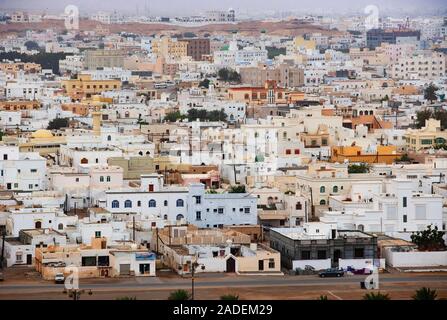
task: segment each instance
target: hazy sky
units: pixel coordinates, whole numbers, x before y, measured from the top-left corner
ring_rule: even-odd
[[[221,9],[226,10],[231,7],[241,14],[265,12],[269,13],[290,11],[311,12],[328,15],[332,13],[355,12],[362,14],[363,8],[372,4],[377,6],[383,13],[394,12],[417,13],[436,12],[440,14],[447,14],[447,1],[443,0],[163,0],[49,0],[0,0],[0,10],[11,9],[28,9],[45,11],[53,13],[62,12],[67,5],[71,4],[79,6],[81,14],[88,14],[99,10],[108,11],[116,10],[125,13],[135,14],[138,8],[139,14],[143,14],[147,8],[150,15],[176,15],[197,14],[204,11],[214,9]]]

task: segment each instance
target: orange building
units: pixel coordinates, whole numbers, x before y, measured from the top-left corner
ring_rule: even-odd
[[[340,146],[332,147],[331,162],[345,163],[345,161],[349,161],[351,163],[359,162],[364,163],[379,163],[392,164],[396,160],[403,155],[397,151],[397,146],[384,146],[380,145],[376,147],[376,152],[364,152],[361,147],[357,146]]]
[[[77,79],[62,80],[62,86],[70,97],[75,99],[90,98],[94,95],[100,94],[104,91],[117,90],[121,90],[121,81],[113,79],[114,80],[93,80],[89,74],[80,74]]]
[[[85,104],[76,103],[73,103],[69,104],[62,104],[61,106],[63,111],[70,111],[75,114],[82,116],[87,116],[89,113],[89,106]]]
[[[16,101],[0,101],[0,110],[3,111],[19,111],[36,110],[41,108],[41,106],[40,102],[36,101],[22,101],[18,100]]]
[[[369,132],[372,132],[377,129],[391,129],[394,125],[389,121],[378,120],[375,115],[360,115],[362,116],[352,117],[345,117],[343,120],[343,126],[347,128],[355,129],[358,125],[363,125],[367,127]]]

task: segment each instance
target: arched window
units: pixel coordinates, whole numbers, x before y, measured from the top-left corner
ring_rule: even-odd
[[[147,150],[146,155],[150,155],[150,152],[148,151]]]
[[[35,224],[35,229],[41,229],[42,222],[40,221],[36,221]]]
[[[58,225],[58,230],[63,230],[63,225],[64,224],[60,223]]]
[[[80,162],[82,164],[88,164],[88,159],[86,158],[82,158]]]
[[[321,186],[320,189],[320,193],[325,193],[325,186]]]
[[[141,156],[143,156],[143,152],[141,151],[140,150],[138,154]]]
[[[338,186],[333,186],[333,193],[337,193],[338,191]]]
[[[102,176],[100,176],[100,182],[104,182],[104,177]]]
[[[139,199],[137,202],[137,206],[140,207],[141,207],[141,202]]]
[[[156,201],[154,199],[150,199],[152,200],[149,200],[148,206],[151,207],[156,207]]]
[[[163,216],[164,220],[167,220],[168,219],[168,215],[166,214]]]
[[[111,181],[111,177],[109,176],[107,176],[106,179],[107,182],[110,182]]]
[[[164,205],[165,207],[168,206],[168,201],[166,200],[164,200]]]
[[[112,203],[112,208],[119,208],[119,201],[117,200],[113,200]]]
[[[302,210],[302,206],[301,202],[297,202],[296,205],[296,210]]]
[[[184,218],[185,217],[181,214],[179,214],[176,216],[176,220],[178,221]]]
[[[360,226],[359,224],[357,228],[358,230],[363,232],[364,230],[364,225],[360,224]]]
[[[183,207],[184,205],[184,201],[182,199],[178,199],[176,202],[176,206],[179,207]]]
[[[107,137],[107,141],[111,141],[111,135],[108,135]]]
[[[325,205],[326,203],[327,202],[323,199],[321,200],[320,201],[320,205]]]
[[[127,208],[131,208],[132,206],[132,201],[130,200],[126,200],[124,204],[124,207]]]

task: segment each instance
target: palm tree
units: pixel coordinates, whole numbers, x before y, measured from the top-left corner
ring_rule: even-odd
[[[316,299],[318,300],[325,301],[329,300],[327,296],[328,295],[321,295]]]
[[[436,300],[437,296],[437,292],[436,291],[426,287],[423,287],[423,288],[416,290],[416,291],[412,298],[415,300]]]
[[[168,298],[168,300],[188,300],[190,299],[190,295],[188,291],[181,289],[171,292]]]
[[[223,295],[219,298],[222,300],[239,300],[239,296],[237,295],[229,294],[225,294],[227,295]]]
[[[378,292],[377,293],[371,292],[372,293],[368,293],[363,296],[363,300],[390,300],[390,298],[388,294],[385,294]]]

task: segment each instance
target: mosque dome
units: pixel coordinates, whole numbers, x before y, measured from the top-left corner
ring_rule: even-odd
[[[51,138],[53,137],[53,133],[52,135],[51,131],[43,129],[41,129],[36,131],[30,135],[34,138]]]

